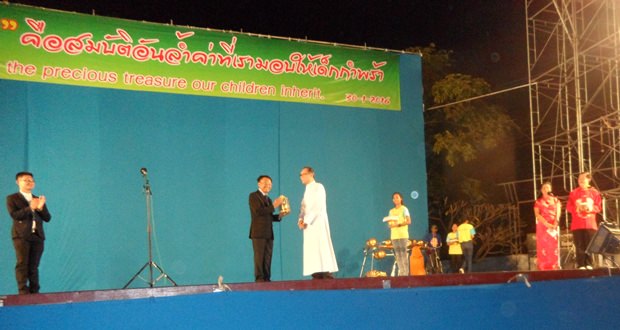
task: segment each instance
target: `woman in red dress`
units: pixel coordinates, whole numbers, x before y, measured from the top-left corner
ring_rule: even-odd
[[[561,214],[561,202],[551,193],[552,189],[551,183],[545,182],[541,188],[541,196],[535,202],[534,207],[534,211],[536,219],[536,238],[537,262],[539,270],[554,270],[559,269],[559,251],[558,247],[559,229],[559,222]]]

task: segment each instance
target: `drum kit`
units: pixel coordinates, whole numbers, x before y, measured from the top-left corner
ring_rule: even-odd
[[[378,242],[376,238],[371,238],[366,241],[364,250],[363,251],[363,255],[364,255],[359,277],[363,277],[366,264],[369,255],[371,259],[370,266],[370,270],[366,272],[365,277],[387,277],[387,273],[382,271],[376,270],[375,267],[374,261],[383,259],[387,257],[394,257],[393,245],[391,240],[385,240]],[[407,246],[408,254],[412,249],[414,247],[419,247],[421,248],[425,245],[423,241],[409,240]],[[391,272],[391,276],[395,276],[396,270],[396,260],[395,257]]]

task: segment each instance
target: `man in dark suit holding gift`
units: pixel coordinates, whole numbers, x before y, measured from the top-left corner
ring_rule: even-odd
[[[16,181],[20,192],[7,196],[6,201],[8,212],[13,220],[12,233],[12,238],[17,260],[16,262],[15,271],[19,294],[38,293],[40,289],[38,267],[44,248],[45,232],[44,234],[43,222],[50,222],[51,216],[47,208],[45,196],[36,196],[32,194],[35,184],[32,173],[28,172],[20,172],[16,174]]]
[[[258,186],[258,190],[249,194],[249,202],[251,217],[251,224],[249,237],[252,241],[254,254],[254,269],[256,282],[270,282],[271,270],[270,272],[274,236],[272,223],[275,221],[280,221],[282,216],[274,214],[275,208],[279,207],[286,198],[281,195],[272,202],[268,195],[272,187],[272,181],[270,177],[266,175],[262,175],[257,178]]]

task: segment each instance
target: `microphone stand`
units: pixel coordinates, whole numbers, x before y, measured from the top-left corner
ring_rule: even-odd
[[[138,277],[148,283],[151,288],[155,287],[156,282],[164,278],[168,279],[174,286],[177,286],[176,282],[166,274],[162,268],[153,261],[152,254],[152,241],[151,237],[152,231],[152,207],[151,203],[152,199],[152,194],[148,178],[148,174],[145,167],[140,170],[145,180],[144,190],[146,201],[147,227],[148,253],[149,259],[127,283],[122,289],[125,289]],[[149,280],[148,282],[139,275],[148,267],[149,269]],[[155,280],[153,277],[153,268],[155,268],[161,273]]]
[[[567,240],[570,240],[570,245],[564,246],[567,247],[567,251],[565,256],[564,258],[564,262],[560,264],[560,268],[563,269],[567,269],[567,268],[563,266],[568,263],[571,258],[576,258],[576,254],[574,242],[571,234],[569,225],[568,216],[568,212],[566,212],[564,217],[565,227],[565,235],[567,238]],[[559,236],[559,240],[561,240],[561,233]],[[559,252],[561,258],[561,249]]]

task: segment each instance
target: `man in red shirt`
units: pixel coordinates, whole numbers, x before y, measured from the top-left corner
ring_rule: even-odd
[[[579,186],[570,193],[566,207],[567,211],[571,213],[571,224],[570,228],[573,235],[573,241],[576,251],[576,267],[580,269],[592,269],[592,256],[586,255],[586,249],[593,236],[598,228],[597,223],[596,214],[601,212],[601,197],[599,192],[594,188],[589,185],[592,178],[589,172],[584,172],[579,174],[578,181]]]

